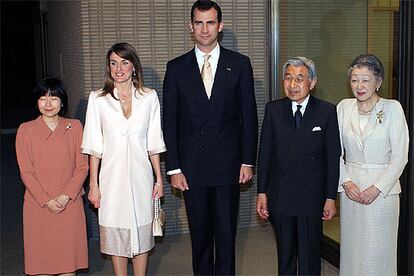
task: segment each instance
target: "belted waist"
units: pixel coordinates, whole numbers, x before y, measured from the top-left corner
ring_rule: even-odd
[[[387,163],[383,164],[368,163],[362,162],[354,162],[346,161],[346,165],[348,166],[360,168],[367,168],[371,169],[387,168],[388,166],[388,164]]]

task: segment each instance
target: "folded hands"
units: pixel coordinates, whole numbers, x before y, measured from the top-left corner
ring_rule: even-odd
[[[58,196],[46,203],[45,207],[52,213],[55,214],[57,214],[63,211],[66,207],[70,199],[67,195],[63,194],[61,194]]]
[[[348,198],[358,203],[368,205],[372,203],[379,195],[380,194],[380,190],[376,187],[372,185],[364,190],[362,192],[361,190],[358,185],[357,185],[351,181],[349,181],[345,183],[344,182],[343,187]]]

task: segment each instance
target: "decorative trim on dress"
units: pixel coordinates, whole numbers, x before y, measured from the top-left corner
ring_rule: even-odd
[[[116,256],[121,256],[131,258],[136,255],[144,253],[149,251],[155,246],[155,242],[154,238],[152,234],[152,223],[138,227],[137,232],[138,248],[137,252],[132,252],[133,247],[131,243],[131,230],[129,229],[114,227],[104,226],[100,225],[100,251],[105,254]]]

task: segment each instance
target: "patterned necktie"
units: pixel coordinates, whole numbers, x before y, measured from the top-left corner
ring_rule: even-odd
[[[295,119],[295,125],[297,130],[299,130],[300,125],[302,118],[302,114],[300,110],[302,106],[301,105],[297,105],[297,109],[294,115]]]
[[[205,54],[204,57],[204,63],[202,69],[201,74],[206,92],[208,98],[210,99],[213,84],[213,80],[211,66],[208,60],[211,56],[209,54]]]

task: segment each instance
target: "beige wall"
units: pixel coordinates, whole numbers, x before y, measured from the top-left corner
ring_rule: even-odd
[[[399,9],[399,0],[368,0],[368,37],[367,46],[368,52],[373,53],[379,57],[383,64],[385,71],[385,78],[380,93],[384,97],[389,98],[393,98],[395,87],[393,88],[393,64],[398,61],[393,58],[397,55],[393,55],[399,50],[394,48],[397,45],[394,45],[394,19],[395,13],[398,13]]]
[[[73,116],[75,113],[80,100],[84,95],[86,76],[85,78],[84,53],[82,46],[82,28],[81,30],[82,21],[79,15],[81,12],[81,1],[74,0],[72,1],[49,1],[47,6],[48,12],[47,16],[48,40],[48,44],[49,70],[51,75],[62,79],[68,92],[69,100],[69,105],[68,116]]]
[[[393,75],[392,68],[394,63],[395,51],[393,43],[394,33],[394,14],[399,8],[399,0],[366,0],[352,1],[332,0],[328,1],[318,0],[297,0],[287,1],[279,0],[280,26],[280,67],[288,57],[304,55],[313,59],[317,65],[318,77],[318,83],[314,92],[316,96],[320,97],[333,103],[338,103],[342,98],[352,97],[347,78],[347,69],[353,58],[360,54],[368,52],[375,54],[380,58],[384,65],[386,73],[386,77],[381,90],[381,95],[387,98],[393,98]]]
[[[191,49],[194,45],[189,27],[192,0],[80,0],[72,1],[48,1],[49,50],[51,74],[62,78],[70,93],[70,115],[82,118],[85,107],[85,97],[93,90],[99,89],[102,85],[105,66],[105,53],[113,43],[123,41],[131,43],[138,51],[144,70],[145,85],[156,89],[162,101],[162,83],[167,61]],[[222,44],[226,47],[240,52],[250,57],[253,65],[255,81],[255,89],[258,106],[260,125],[263,117],[264,107],[269,94],[268,87],[268,0],[227,0],[220,1],[223,12],[224,31]],[[167,233],[174,233],[188,231],[183,200],[178,196],[172,194],[167,187],[164,206],[167,216]],[[258,223],[255,211],[256,184],[254,180],[252,185],[242,187],[240,209],[240,226],[246,226]]]
[[[288,57],[304,55],[314,60],[317,68],[318,82],[314,94],[319,97],[335,104],[345,97],[352,97],[347,80],[347,69],[353,58],[366,51],[367,29],[366,25],[367,19],[366,15],[367,9],[367,1],[319,0],[304,0],[284,1],[280,0],[280,69]]]

